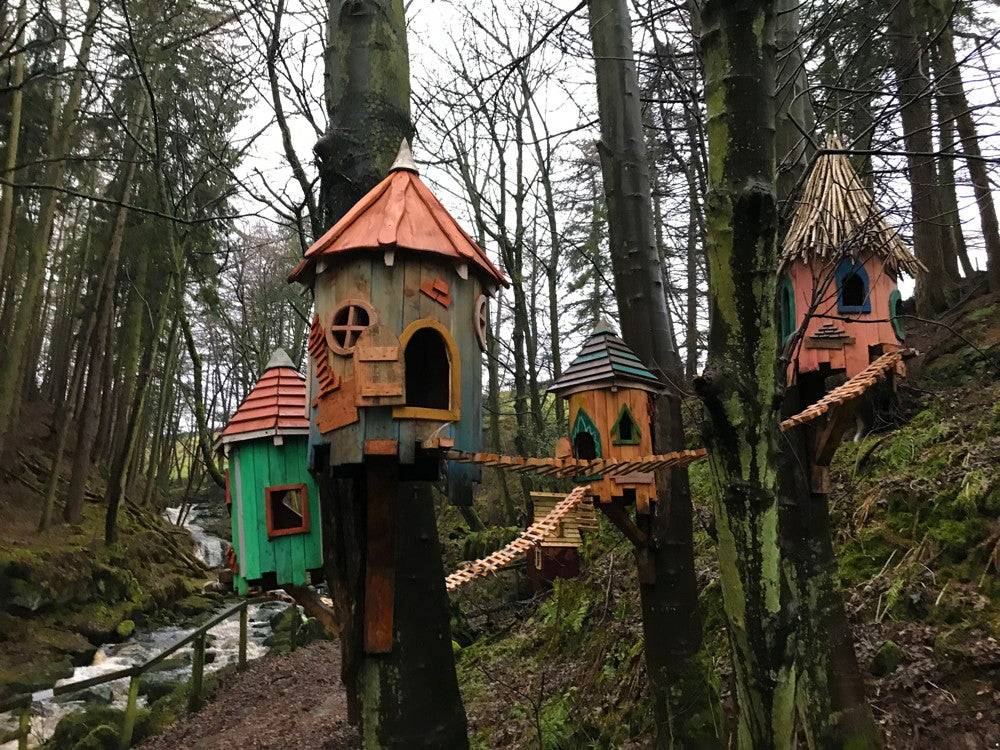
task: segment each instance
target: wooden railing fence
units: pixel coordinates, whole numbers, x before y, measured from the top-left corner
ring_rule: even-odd
[[[139,664],[83,680],[54,686],[52,690],[54,695],[64,695],[125,678],[130,679],[127,699],[119,743],[120,750],[125,750],[131,746],[137,713],[137,703],[141,676],[163,660],[190,643],[194,643],[191,683],[188,705],[190,711],[196,711],[201,705],[207,631],[238,612],[240,620],[237,671],[244,671],[247,662],[248,622],[248,605],[266,600],[266,597],[244,600],[214,615],[207,621],[163,650]],[[0,703],[0,712],[19,710],[18,750],[27,750],[31,721],[32,694],[27,693],[14,696]]]

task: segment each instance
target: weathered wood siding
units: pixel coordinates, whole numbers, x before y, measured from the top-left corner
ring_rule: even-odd
[[[813,317],[808,322],[801,344],[797,350],[797,370],[804,373],[819,370],[821,364],[828,363],[833,370],[844,370],[849,378],[864,369],[873,361],[869,356],[868,346],[881,344],[885,352],[897,349],[901,346],[890,321],[889,297],[897,287],[895,280],[885,269],[884,263],[876,257],[871,257],[863,264],[869,280],[870,313],[843,313],[838,311],[836,282],[831,266],[817,263],[811,267],[801,262],[792,263],[788,270],[794,290],[796,329],[802,326],[813,302],[814,294],[820,297]],[[854,338],[854,342],[841,348],[827,349],[811,348],[805,345],[806,339],[824,325],[831,322]],[[788,377],[792,383],[796,369],[794,360],[789,366]]]
[[[482,366],[480,350],[476,335],[476,301],[482,290],[482,282],[471,269],[466,280],[459,276],[454,263],[430,255],[396,251],[393,266],[386,266],[382,253],[364,251],[329,263],[331,267],[317,276],[314,287],[316,311],[323,326],[328,327],[335,311],[347,300],[361,300],[371,305],[383,333],[398,336],[410,323],[427,318],[437,321],[451,333],[459,350],[460,386],[454,397],[461,412],[459,422],[392,418],[392,406],[360,407],[358,422],[324,434],[317,430],[315,408],[311,409],[310,447],[329,443],[331,465],[359,464],[363,461],[365,440],[398,440],[400,463],[413,463],[415,443],[432,435],[454,439],[456,448],[471,451],[479,450],[481,438]],[[449,479],[457,499],[471,499],[471,482],[480,480],[481,470],[478,466],[455,466],[449,468]],[[355,357],[328,353],[331,368],[345,383],[355,378]],[[442,280],[449,289],[450,304],[446,306],[420,291],[422,286],[433,284],[434,280]],[[311,394],[317,393],[314,368],[310,363]],[[402,345],[398,353],[402,361],[404,354]]]
[[[239,566],[236,582],[239,592],[246,593],[248,581],[257,580],[270,571],[275,573],[279,584],[304,584],[308,582],[308,571],[322,567],[322,547],[320,521],[319,491],[307,468],[306,437],[284,437],[282,445],[276,446],[270,438],[237,443],[233,446],[230,456],[230,478],[232,490],[232,541]],[[303,482],[307,487],[311,527],[307,533],[268,538],[265,499],[265,487]]]

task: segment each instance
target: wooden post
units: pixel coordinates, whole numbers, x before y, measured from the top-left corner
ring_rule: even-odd
[[[244,601],[240,609],[240,624],[238,654],[237,670],[242,671],[246,669],[247,661],[248,616],[248,604]]]
[[[195,712],[201,707],[201,697],[205,651],[205,643],[206,635],[203,631],[194,642],[194,651],[192,669],[191,691],[189,697],[188,707],[190,712]]]
[[[140,678],[141,674],[134,674],[130,679],[127,701],[119,741],[119,746],[120,750],[126,750],[131,747],[133,734],[137,715],[137,702]]]
[[[366,498],[367,516],[366,521],[367,539],[364,600],[364,648],[367,653],[388,653],[392,650],[394,611],[393,528],[393,503],[396,498],[397,465],[393,459],[390,463],[369,458],[367,465]]]
[[[30,709],[30,703],[21,709],[19,717],[18,742],[18,750],[27,750],[28,746],[28,740],[30,732],[30,722],[31,718]]]

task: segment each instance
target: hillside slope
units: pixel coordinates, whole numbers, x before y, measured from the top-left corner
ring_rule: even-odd
[[[938,324],[914,324],[907,343],[924,353],[911,363],[911,377],[904,383],[895,427],[841,447],[835,461],[832,500],[841,583],[876,716],[885,731],[889,747],[993,748],[1000,733],[1000,446],[1000,298],[980,296],[955,309]],[[513,572],[469,587],[459,595],[455,635],[460,644],[459,673],[476,746],[486,748],[644,747],[652,732],[652,715],[646,694],[639,607],[631,549],[602,519],[601,531],[586,542],[582,578],[558,584],[549,597],[519,599]],[[703,529],[698,532],[698,564],[705,629],[706,688],[719,695],[719,715],[700,717],[706,737],[721,735],[731,705],[729,660],[711,541]],[[706,465],[692,467],[692,483],[698,510],[708,527]]]

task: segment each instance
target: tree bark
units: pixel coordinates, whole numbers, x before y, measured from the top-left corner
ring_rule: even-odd
[[[595,60],[601,139],[599,145],[607,209],[610,251],[623,338],[636,353],[670,387],[657,407],[653,429],[654,450],[674,450],[684,446],[680,396],[681,365],[674,343],[661,264],[655,240],[650,179],[643,130],[629,14],[625,0],[590,0],[591,38]],[[653,581],[640,584],[647,670],[654,699],[658,747],[703,746],[720,740],[711,736],[715,700],[696,657],[702,643],[693,550],[693,513],[686,469],[657,475],[658,499],[652,518],[643,518],[654,544],[636,554],[650,557],[656,574]]]
[[[775,309],[778,213],[773,86],[775,79],[775,2],[737,4],[708,0],[703,13],[702,55],[706,72],[710,187],[707,202],[710,316],[708,365],[694,385],[705,406],[704,438],[719,491],[714,499],[720,563],[720,578],[732,652],[737,700],[736,745],[741,748],[794,748],[797,712],[810,747],[879,747],[880,741],[864,699],[843,610],[833,585],[833,557],[825,505],[818,510],[812,505],[800,442],[778,438],[776,404],[782,394]]]
[[[942,249],[945,245],[937,196],[938,181],[933,156],[931,105],[928,82],[921,68],[922,55],[918,39],[918,29],[910,0],[900,0],[892,3],[889,20],[893,62],[901,111],[905,149],[911,155],[907,156],[911,196],[914,253],[926,268],[917,274],[915,294],[918,314],[927,317],[942,312],[948,307],[951,288]]]
[[[990,183],[985,164],[982,160],[977,131],[964,90],[960,67],[956,58],[952,31],[945,28],[938,40],[937,57],[940,66],[935,72],[942,91],[942,99],[948,103],[950,115],[955,120],[963,152],[967,156],[966,165],[970,175],[980,216],[980,223],[986,248],[989,291],[1000,291],[1000,229]]]
[[[324,62],[325,99],[329,120],[327,132],[313,147],[321,170],[320,205],[326,228],[336,222],[372,187],[384,178],[399,148],[401,139],[411,137],[409,69],[403,0],[327,0],[328,12],[327,43]]]
[[[54,119],[46,151],[53,160],[45,171],[46,184],[56,188],[43,193],[35,232],[29,252],[25,272],[25,283],[7,343],[7,352],[0,365],[0,454],[8,430],[21,402],[20,386],[24,379],[23,365],[27,360],[28,342],[36,340],[29,336],[29,331],[35,330],[48,248],[55,216],[60,188],[65,180],[65,157],[69,152],[76,129],[77,116],[87,72],[99,6],[98,0],[90,0],[74,76],[65,104]]]

